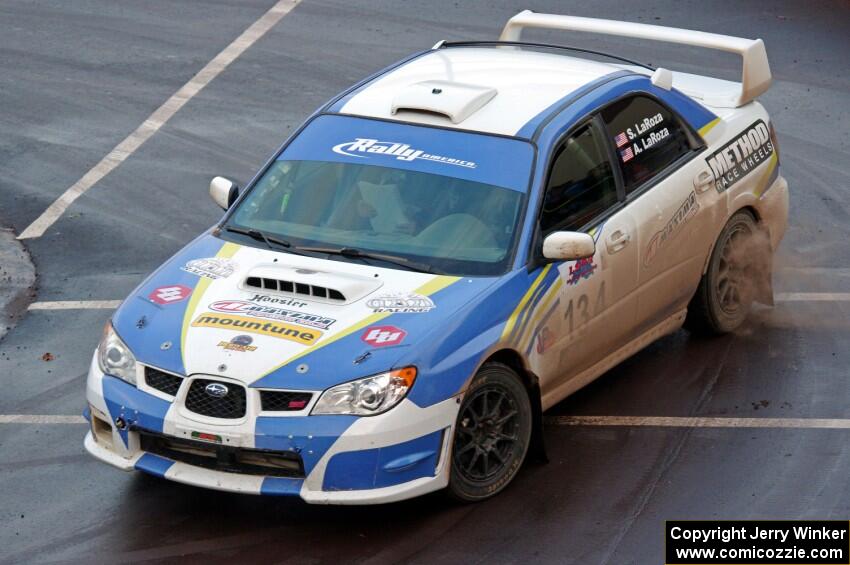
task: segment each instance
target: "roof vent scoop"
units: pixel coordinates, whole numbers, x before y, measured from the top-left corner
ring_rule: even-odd
[[[415,83],[408,86],[396,95],[392,103],[392,114],[402,111],[410,111],[429,112],[443,115],[447,117],[455,124],[462,122],[489,102],[497,93],[497,89],[481,86],[448,81],[433,80]]]

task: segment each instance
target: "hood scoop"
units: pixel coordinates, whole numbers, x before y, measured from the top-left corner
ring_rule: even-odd
[[[305,269],[288,268],[276,266],[259,266],[249,272],[242,285],[244,290],[299,298],[316,302],[341,305],[356,302],[381,287],[383,283],[377,279],[342,273],[330,273]]]
[[[432,80],[411,84],[396,95],[392,103],[392,115],[400,111],[411,111],[437,114],[447,117],[455,124],[462,122],[489,102],[498,93],[495,88],[448,81]]]

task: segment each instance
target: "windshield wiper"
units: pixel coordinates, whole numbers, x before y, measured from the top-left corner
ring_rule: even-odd
[[[245,229],[228,226],[223,230],[230,232],[246,235],[251,238],[265,243],[269,249],[274,249],[273,244],[284,249],[289,252],[296,254],[303,255],[302,253],[298,253],[291,242],[271,236],[270,236],[259,230],[253,229]]]
[[[302,251],[323,253],[351,258],[368,259],[372,259],[381,261],[405,268],[413,271],[436,274],[444,274],[434,270],[433,267],[427,264],[410,260],[400,256],[369,252],[354,248],[332,248],[310,247],[297,247]]]

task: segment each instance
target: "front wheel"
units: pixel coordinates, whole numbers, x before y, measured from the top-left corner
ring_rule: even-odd
[[[465,502],[484,500],[500,492],[517,474],[527,454],[532,430],[532,408],[527,391],[516,372],[504,364],[492,362],[484,365],[475,377],[465,395],[459,410],[452,447],[451,470],[448,492],[455,498]]]
[[[758,244],[758,230],[754,219],[748,212],[742,211],[733,215],[721,232],[715,244],[706,273],[702,277],[696,294],[690,303],[686,324],[688,328],[699,333],[716,334],[724,334],[735,330],[743,323],[754,300],[759,279],[758,267],[760,263],[756,254],[766,252]]]

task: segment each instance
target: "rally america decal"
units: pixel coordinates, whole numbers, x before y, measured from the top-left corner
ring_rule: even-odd
[[[209,309],[218,312],[244,314],[250,316],[278,320],[326,330],[337,320],[309,313],[289,310],[272,306],[261,305],[242,300],[223,300],[214,302],[209,305]]]
[[[191,260],[184,265],[181,269],[195,275],[215,280],[229,277],[235,271],[236,265],[232,260],[224,258],[217,258],[204,258]]]
[[[381,156],[392,157],[402,161],[413,161],[418,159],[463,167],[473,169],[478,166],[475,162],[428,153],[423,150],[415,149],[406,144],[402,143],[363,138],[357,138],[353,141],[347,142],[336,145],[332,149],[335,153],[351,157],[362,158],[376,155]]]
[[[683,225],[694,216],[699,209],[699,205],[697,201],[695,192],[691,191],[687,198],[677,210],[662,230],[656,233],[649,242],[644,259],[644,266],[649,267],[660,249],[679,234]]]
[[[714,177],[715,187],[718,192],[725,192],[759,165],[767,160],[773,155],[774,151],[768,128],[762,120],[758,120],[729,142],[706,159]]]

